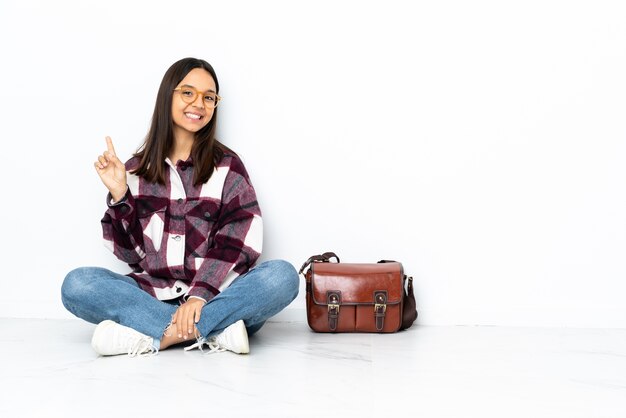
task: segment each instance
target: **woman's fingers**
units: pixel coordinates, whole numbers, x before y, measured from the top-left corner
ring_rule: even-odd
[[[106,136],[107,150],[107,151],[115,156],[116,156],[116,153],[113,145],[112,140],[109,136]]]
[[[187,316],[186,329],[185,331],[189,337],[193,335],[194,325],[194,323],[196,313],[194,308],[192,307],[193,308],[189,310],[188,318]]]
[[[180,338],[184,338],[185,334],[184,332],[185,324],[185,320],[184,305],[182,305],[178,308],[177,313],[177,337]]]
[[[199,322],[202,310],[202,307],[205,305],[199,305],[198,307],[197,305],[194,315],[194,323],[192,324],[192,328],[195,337],[199,337],[197,329],[195,326],[195,324],[197,324]]]
[[[124,169],[124,165],[118,158],[115,151],[111,138],[107,136],[106,139],[107,145],[107,149],[102,155],[98,156],[98,161],[100,164],[100,169],[108,167],[109,163],[113,163],[117,168]]]
[[[98,161],[103,168],[107,166],[108,165],[108,161],[106,157],[104,155],[100,155],[99,157],[98,155]]]
[[[98,161],[102,167],[100,168],[108,167],[109,163],[113,163],[117,165],[121,163],[117,157],[113,154],[107,151],[106,150],[103,154],[98,156]]]
[[[184,304],[177,309],[176,314],[176,337],[186,339],[188,338],[187,328],[189,312],[189,307]]]
[[[115,154],[110,152],[111,151],[105,151],[103,155],[109,162],[113,163],[118,166],[123,165],[116,155]]]
[[[204,301],[197,299],[190,299],[190,300],[179,306],[173,315],[170,327],[170,333],[180,339],[186,340],[196,336],[197,329],[194,325],[200,320],[201,310],[205,303]]]
[[[106,138],[107,148],[97,159],[97,163],[96,167],[101,177],[105,174],[110,180],[114,180],[116,183],[110,183],[105,180],[105,184],[109,189],[109,191],[114,192],[109,186],[117,188],[117,184],[121,184],[126,182],[126,171],[124,163],[118,158],[111,138],[108,135]]]
[[[196,313],[195,305],[187,303],[185,311],[185,319],[183,332],[184,334],[184,338],[191,338],[194,333],[194,321]]]
[[[112,153],[111,152],[107,150],[103,154],[107,160],[111,163],[113,163],[116,168],[120,169],[121,172],[125,172],[125,167],[124,163],[120,160],[119,159],[116,154]]]
[[[196,336],[196,330],[195,324],[199,321],[202,308],[204,305],[203,301],[197,299],[193,299],[186,302],[177,309],[176,314],[176,336],[185,340]]]

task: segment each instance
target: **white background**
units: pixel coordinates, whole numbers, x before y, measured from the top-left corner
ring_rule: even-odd
[[[170,64],[188,55],[204,58],[216,68],[224,100],[220,108],[219,138],[242,155],[255,185],[265,218],[265,259],[284,258],[298,267],[310,255],[333,249],[347,262],[371,262],[385,257],[400,260],[415,279],[421,324],[625,327],[626,181],[626,7],[622,1],[421,1],[417,2],[159,1],[55,1],[3,0],[0,4],[0,115],[2,122],[2,205],[2,265],[0,317],[70,317],[59,300],[63,276],[74,267],[92,264],[128,272],[101,244],[100,220],[105,208],[105,191],[91,164],[105,148],[104,135],[112,136],[119,155],[127,158],[140,144],[148,128],[160,79]],[[303,286],[299,297],[281,316],[303,319]]]

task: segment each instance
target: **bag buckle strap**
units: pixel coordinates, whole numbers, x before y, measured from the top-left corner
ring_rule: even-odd
[[[374,313],[376,325],[376,331],[382,331],[384,326],[384,320],[386,312],[387,302],[387,291],[374,291],[374,302],[375,300],[374,309]]]
[[[335,331],[337,327],[339,313],[340,309],[341,299],[341,291],[327,291],[328,318],[329,328],[330,331]]]

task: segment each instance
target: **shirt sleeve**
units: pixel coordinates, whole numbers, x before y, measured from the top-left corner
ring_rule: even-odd
[[[246,272],[255,264],[261,254],[263,230],[261,215],[255,191],[243,166],[239,161],[238,166],[231,168],[226,178],[223,190],[223,203],[218,221],[218,227],[214,237],[213,245],[209,250],[205,259],[197,271],[186,297],[196,296],[208,301],[218,294],[220,286],[226,281]]]
[[[110,193],[106,196],[108,208],[101,221],[103,232],[104,245],[111,250],[118,259],[127,263],[132,264],[137,263],[145,257],[145,253],[143,247],[143,232],[140,224],[138,221],[135,199],[128,188],[125,195],[119,202],[113,203]]]

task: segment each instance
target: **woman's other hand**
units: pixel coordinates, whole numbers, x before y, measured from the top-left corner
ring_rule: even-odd
[[[98,160],[94,164],[96,170],[100,178],[111,194],[111,195],[115,203],[123,198],[127,190],[126,171],[124,164],[117,157],[111,138],[107,136],[106,139],[107,145],[107,149],[102,155],[98,156]]]
[[[185,303],[179,306],[172,319],[172,325],[171,329],[176,337],[185,339],[193,337],[197,337],[197,330],[195,325],[200,320],[201,310],[206,303],[204,300],[197,298],[189,298]]]

